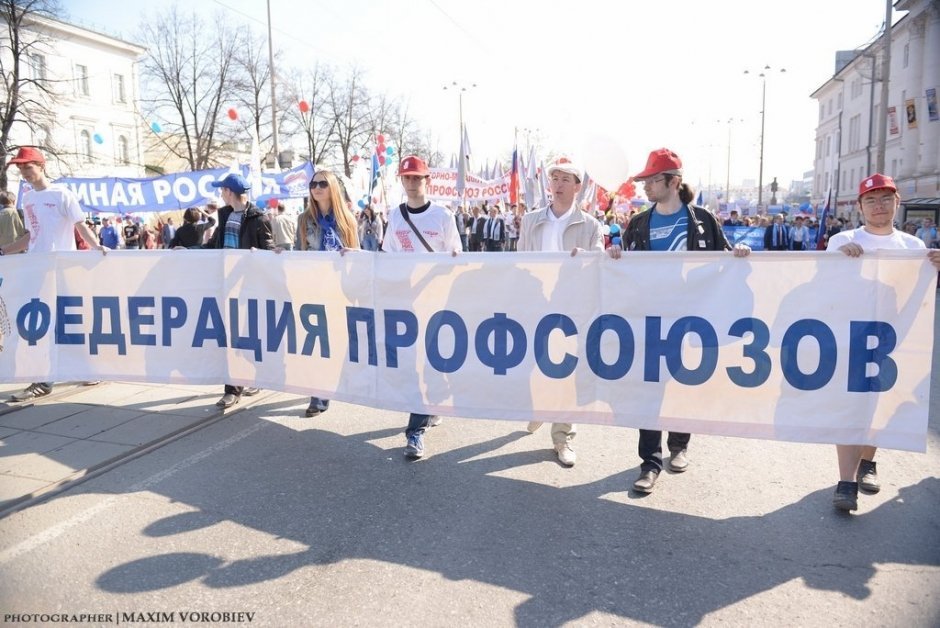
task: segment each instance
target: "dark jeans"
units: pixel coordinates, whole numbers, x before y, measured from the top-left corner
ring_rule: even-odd
[[[503,251],[503,246],[502,241],[492,240],[486,240],[486,251],[491,252],[498,252]]]
[[[465,252],[469,252],[468,237],[466,234],[461,234],[460,237],[462,245],[462,250]]]
[[[427,415],[411,413],[409,418],[409,422],[406,431],[406,436],[410,436],[415,433],[423,434],[429,426],[432,415]]]
[[[639,434],[638,453],[642,460],[641,467],[641,472],[654,471],[661,472],[663,468],[663,462],[661,442],[662,432],[658,431],[641,429]],[[687,433],[681,433],[669,432],[667,440],[667,446],[670,452],[674,452],[687,449],[691,435]]]
[[[232,394],[240,398],[243,390],[243,386],[235,386],[226,384],[224,387],[224,394]]]

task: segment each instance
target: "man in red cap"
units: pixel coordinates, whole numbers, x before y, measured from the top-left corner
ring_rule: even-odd
[[[21,147],[14,158],[7,163],[17,165],[21,176],[31,189],[24,193],[22,203],[27,232],[12,243],[0,248],[0,256],[24,251],[37,252],[76,251],[76,232],[90,248],[107,253],[108,248],[100,244],[97,237],[85,222],[85,217],[75,195],[68,187],[52,184],[44,171],[45,159],[40,149],[32,147]],[[32,384],[23,391],[11,397],[11,401],[29,401],[49,394],[52,390],[52,382],[38,382]]]
[[[455,255],[463,248],[453,212],[445,207],[426,200],[430,172],[425,161],[411,154],[401,160],[398,173],[406,194],[406,202],[388,212],[388,225],[381,249],[386,252],[449,252]],[[427,428],[438,423],[435,416],[411,413],[406,431],[407,444],[403,454],[410,459],[421,459],[425,454],[424,436]]]
[[[651,152],[644,170],[635,176],[635,180],[642,183],[648,199],[653,203],[652,207],[634,216],[630,221],[623,239],[623,248],[632,251],[733,251],[735,256],[744,257],[750,253],[750,247],[741,243],[732,248],[725,236],[718,220],[708,209],[693,205],[694,193],[690,186],[682,181],[682,163],[677,154],[665,147]],[[635,490],[642,493],[651,493],[663,468],[661,431],[640,429],[638,452],[641,459],[641,474],[633,485]],[[670,432],[666,441],[670,452],[669,469],[677,474],[686,471],[689,464],[687,452],[691,434]],[[611,257],[618,260],[621,256],[621,247],[613,246],[607,249]]]
[[[583,174],[580,168],[565,158],[547,168],[553,202],[548,206],[525,214],[522,218],[517,251],[569,251],[574,255],[579,250],[604,251],[604,243],[601,225],[597,220],[577,207],[576,198],[582,187]],[[576,424],[556,422],[552,424],[551,435],[554,449],[559,462],[567,468],[576,464],[576,454],[571,445],[577,431]],[[533,433],[542,426],[542,422],[535,421],[528,424],[528,432]]]
[[[858,257],[866,251],[882,249],[909,249],[922,250],[926,248],[922,240],[905,232],[894,228],[894,222],[900,203],[900,198],[893,178],[880,174],[874,174],[860,181],[858,203],[864,219],[864,226],[853,230],[842,231],[831,236],[828,241],[827,250],[840,252],[851,257]],[[880,489],[874,458],[876,447],[856,445],[836,445],[840,476],[833,499],[835,508],[845,512],[857,510],[857,498],[859,489],[869,493],[877,493]],[[929,250],[926,257],[940,271],[940,250]]]

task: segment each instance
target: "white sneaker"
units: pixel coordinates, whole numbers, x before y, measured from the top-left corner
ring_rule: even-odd
[[[545,423],[536,421],[528,422],[527,429],[528,433],[533,433],[537,431]]]
[[[441,417],[434,415],[436,416],[432,416],[429,423],[429,427],[435,427],[441,425],[443,421]]]
[[[565,444],[555,446],[555,449],[559,462],[565,466],[570,467],[575,465],[577,457],[575,452],[568,443],[563,443]]]

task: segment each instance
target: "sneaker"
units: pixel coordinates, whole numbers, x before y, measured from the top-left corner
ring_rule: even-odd
[[[575,451],[571,448],[569,443],[564,443],[560,445],[556,445],[555,449],[559,462],[566,467],[571,467],[575,465],[577,458]]]
[[[425,449],[423,441],[423,434],[419,433],[415,433],[407,436],[407,444],[404,450],[405,457],[412,459],[419,459],[423,457],[425,452]]]
[[[443,421],[441,417],[435,415],[431,417],[429,423],[429,427],[435,427],[441,425]]]
[[[534,433],[545,423],[536,421],[528,422],[527,429],[528,433]]]
[[[857,498],[859,486],[857,482],[839,481],[837,485],[835,493],[833,497],[833,503],[836,509],[847,512],[857,510]]]
[[[33,400],[47,395],[51,393],[52,387],[43,383],[33,383],[21,392],[11,396],[11,401],[18,402]]]
[[[229,408],[235,405],[240,402],[240,397],[232,393],[225,393],[216,403],[215,405],[223,409]]]
[[[642,493],[651,493],[658,478],[659,472],[652,470],[647,471],[643,471],[637,480],[634,482],[633,487],[635,491]]]
[[[100,384],[103,382],[100,380],[93,380],[89,381],[82,382],[82,386],[90,387],[91,386],[95,386]]]
[[[862,459],[857,472],[856,478],[859,488],[863,491],[869,493],[875,493],[879,492],[881,487],[878,479],[876,467],[876,462],[868,460]]]
[[[689,459],[686,450],[678,450],[671,453],[669,461],[669,469],[676,473],[681,473],[686,471],[689,465]]]
[[[312,403],[307,407],[305,412],[305,416],[309,418],[318,415],[320,412],[318,405],[320,404]]]
[[[254,396],[260,393],[262,389],[255,387],[243,387],[241,395],[248,397]]]

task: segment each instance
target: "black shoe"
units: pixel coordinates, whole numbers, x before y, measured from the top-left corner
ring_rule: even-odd
[[[651,470],[642,472],[638,479],[634,482],[633,487],[637,492],[644,493],[651,493],[658,478],[659,473],[656,471]]]
[[[877,475],[876,463],[873,461],[862,459],[859,466],[856,477],[859,489],[867,493],[875,493],[879,492],[881,487]]]
[[[226,393],[216,402],[216,406],[217,406],[223,409],[227,409],[235,405],[240,402],[240,397],[232,393]]]
[[[11,396],[11,401],[17,402],[30,401],[50,394],[52,390],[52,387],[43,383],[33,383],[21,392]]]
[[[257,395],[261,392],[261,388],[251,387],[243,387],[241,395],[244,396],[249,397]]]
[[[305,411],[305,415],[307,418],[312,417],[318,415],[320,411],[316,404],[310,404]]]
[[[836,509],[847,512],[857,510],[858,482],[839,481],[833,499],[833,503]]]

